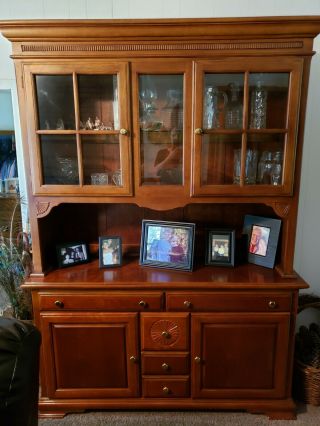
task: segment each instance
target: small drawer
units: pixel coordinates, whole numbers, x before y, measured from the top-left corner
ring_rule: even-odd
[[[142,374],[147,375],[187,375],[189,372],[189,353],[178,353],[156,352],[143,352],[142,355]]]
[[[189,388],[189,377],[169,378],[163,378],[154,377],[150,378],[143,378],[143,397],[163,397],[167,398],[184,397],[188,397],[190,393]]]
[[[39,302],[40,310],[54,310],[52,311],[70,310],[74,311],[81,310],[108,311],[115,311],[119,312],[124,311],[128,312],[147,311],[157,311],[162,309],[162,302],[163,296],[161,292],[109,292],[73,292],[65,293],[39,292]]]
[[[166,298],[166,306],[168,311],[208,312],[265,312],[269,311],[276,312],[287,312],[291,310],[291,295],[288,293],[263,293],[239,292],[232,292],[232,294],[224,292],[206,292],[202,293],[188,292],[168,292]]]
[[[189,314],[185,313],[174,313],[170,314],[166,313],[159,313],[155,314],[141,313],[141,350],[158,350],[187,351],[189,348]]]

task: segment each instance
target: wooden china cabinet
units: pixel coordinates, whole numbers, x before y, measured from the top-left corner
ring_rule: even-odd
[[[32,291],[35,321],[42,333],[40,417],[61,417],[69,412],[91,409],[242,409],[280,419],[295,419],[295,410],[291,395],[291,380],[298,290],[308,286],[293,270],[293,259],[307,90],[313,40],[320,30],[320,17],[272,17],[268,18],[167,20],[1,21],[0,30],[12,43],[18,88],[28,185],[35,272],[23,286]],[[240,236],[246,214],[281,219],[281,231],[275,270],[244,263],[231,268],[204,265],[206,228],[232,228]],[[193,272],[138,266],[142,219],[196,223],[195,265]],[[98,236],[119,235],[123,242],[123,265],[118,268],[100,269],[96,256]],[[55,252],[58,243],[86,241],[92,253],[91,262],[59,269]]]

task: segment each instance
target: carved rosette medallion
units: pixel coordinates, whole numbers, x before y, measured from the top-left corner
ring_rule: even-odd
[[[151,327],[151,337],[153,341],[157,344],[161,346],[171,346],[176,343],[179,338],[180,334],[178,325],[174,322],[169,320],[157,320]]]

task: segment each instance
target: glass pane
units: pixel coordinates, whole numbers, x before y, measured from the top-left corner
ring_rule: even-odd
[[[122,186],[122,178],[120,156],[120,152],[119,139],[118,135],[89,135],[87,136],[82,136],[82,150],[84,174],[84,184],[99,185],[111,185]]]
[[[80,129],[93,130],[108,130],[119,129],[119,109],[118,100],[117,75],[79,75],[78,78],[79,102],[80,114]]]
[[[204,79],[203,108],[203,129],[210,129],[224,128],[229,129],[238,129],[242,128],[243,107],[243,94],[244,78],[243,74],[224,74],[206,73]]]
[[[247,167],[252,170],[252,180],[245,183],[252,183],[277,186],[282,184],[283,166],[283,158],[285,142],[285,135],[281,134],[257,134],[255,135],[248,135],[248,140],[247,161],[251,160],[251,165]],[[253,174],[255,170],[255,177]]]
[[[250,102],[249,111],[249,126],[254,129],[273,128],[275,129],[286,128],[289,79],[289,73],[252,73],[249,77],[249,98]]]
[[[239,183],[240,169],[240,157],[239,160],[239,165],[236,164],[236,152],[241,149],[241,135],[235,134],[222,135],[220,134],[205,134],[203,137],[203,141],[201,155],[201,185],[221,185],[226,184]]]
[[[139,80],[140,122],[141,166],[141,182],[145,185],[155,185],[159,184],[172,185],[183,185],[183,174],[182,170],[183,164],[183,75],[140,75]]]
[[[42,164],[43,183],[45,184],[72,185],[79,184],[77,156],[76,137],[73,135],[40,135],[40,141]]]
[[[72,75],[36,75],[35,78],[38,114],[39,128],[41,130],[54,130],[75,129],[75,116],[74,107],[73,84]]]

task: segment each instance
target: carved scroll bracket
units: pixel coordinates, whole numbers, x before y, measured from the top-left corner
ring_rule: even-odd
[[[288,217],[290,210],[291,204],[288,203],[275,202],[268,204],[268,205],[273,208],[274,212],[281,218],[284,219]]]
[[[38,201],[37,203],[36,201],[37,218],[41,218],[46,216],[51,212],[52,208],[58,205],[60,203],[54,202],[50,202]]]

